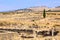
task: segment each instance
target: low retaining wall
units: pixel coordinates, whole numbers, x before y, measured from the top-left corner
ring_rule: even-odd
[[[0,40],[19,40],[19,36],[18,33],[12,32],[0,32]]]

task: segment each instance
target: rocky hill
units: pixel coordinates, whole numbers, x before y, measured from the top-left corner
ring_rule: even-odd
[[[21,12],[36,12],[43,11],[45,9],[47,11],[56,11],[54,12],[59,11],[60,11],[60,6],[58,6],[53,8],[49,8],[45,6],[35,6],[37,7],[33,7],[22,9],[16,10],[14,11]]]
[[[49,12],[60,12],[60,6],[55,7],[53,8],[49,8],[45,6],[35,6],[37,7],[32,7],[23,9],[19,9],[11,11],[4,12],[0,12],[1,13],[5,13],[3,14],[8,13],[6,14],[11,13],[20,13],[31,12],[40,12],[44,10],[44,9]]]

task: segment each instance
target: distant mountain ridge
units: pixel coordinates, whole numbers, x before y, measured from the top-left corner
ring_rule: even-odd
[[[56,6],[58,7],[54,7],[56,8],[60,8],[60,6]]]
[[[55,7],[53,8],[49,8],[45,6],[35,6],[37,7],[32,7],[23,9],[19,9],[11,11],[6,11],[9,12],[32,12],[35,11],[33,12],[43,11],[45,9],[47,11],[59,11],[60,13],[60,6]]]
[[[36,12],[40,11],[43,11],[45,9],[47,11],[60,11],[60,6],[55,7],[53,8],[49,8],[45,6],[35,6],[37,7],[32,7],[24,9],[17,10],[17,11],[21,12],[24,11],[22,12],[27,12],[38,11]]]

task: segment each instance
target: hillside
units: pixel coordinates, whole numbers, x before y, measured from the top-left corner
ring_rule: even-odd
[[[10,37],[12,40],[38,40],[38,39],[41,40],[42,39],[43,40],[49,39],[49,40],[52,39],[52,37],[57,39],[57,40],[60,40],[59,38],[60,38],[60,11],[58,12],[57,10],[59,9],[60,10],[59,8],[49,8],[44,6],[43,7],[31,7],[31,8],[26,8],[26,9],[18,9],[19,10],[9,11],[9,12],[0,12],[0,29],[1,31],[0,31],[0,34],[1,36],[0,39],[3,39],[4,38],[4,40],[6,39],[6,40],[10,40]],[[43,18],[43,10],[46,9],[47,12],[46,12],[46,18]],[[54,35],[52,36],[52,31],[53,31]],[[48,11],[48,10],[50,10]],[[56,11],[57,11],[57,12]],[[54,31],[53,30],[54,30]],[[2,36],[3,35],[3,36]],[[13,35],[13,36],[12,36]]]

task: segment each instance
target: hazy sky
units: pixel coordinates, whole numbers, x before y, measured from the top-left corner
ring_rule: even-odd
[[[60,0],[0,0],[0,11],[6,11],[19,9],[27,8],[37,6],[46,6],[51,7],[60,6]]]

